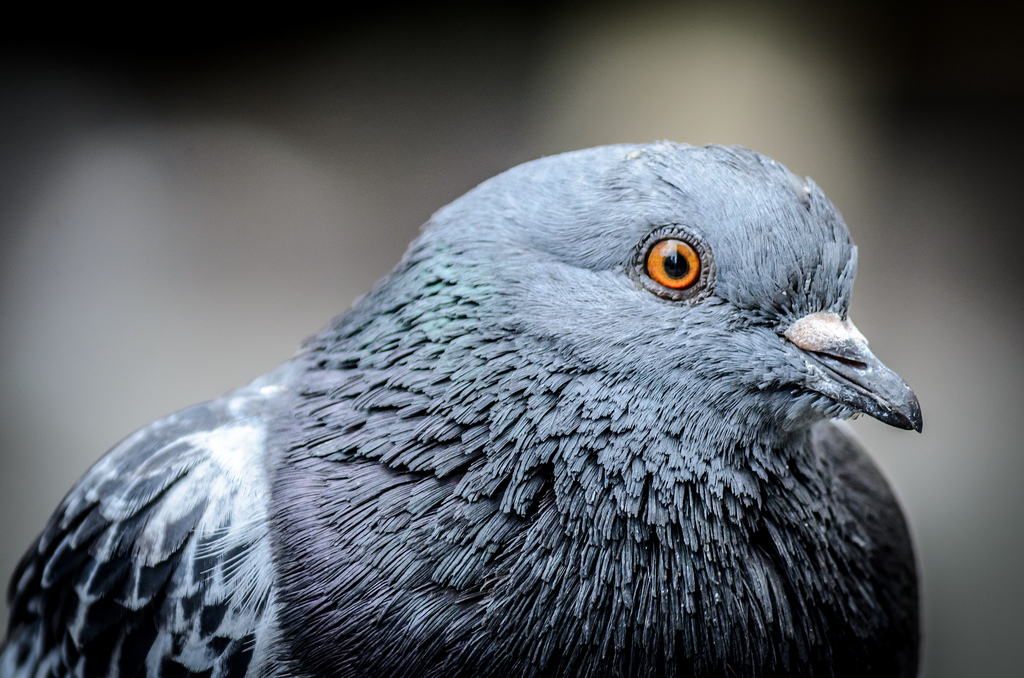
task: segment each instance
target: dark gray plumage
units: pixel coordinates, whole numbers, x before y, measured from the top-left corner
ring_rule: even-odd
[[[883,478],[837,419],[863,412],[903,428],[920,428],[920,410],[907,385],[875,359],[847,316],[857,256],[842,219],[818,187],[748,149],[662,144],[597,148],[548,158],[511,169],[436,213],[396,269],[283,367],[219,401],[190,408],[142,430],[116,447],[72,490],[15,573],[10,589],[11,625],[0,663],[1,678],[37,676],[687,676],[913,676],[918,662],[918,610],[914,554],[901,512]],[[700,255],[700,277],[682,292],[666,289],[644,266],[652,243],[678,237]]]

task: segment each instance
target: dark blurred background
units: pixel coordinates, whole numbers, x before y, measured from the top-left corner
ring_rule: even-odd
[[[341,3],[326,17],[278,7],[276,15],[208,16],[183,9],[156,19],[36,10],[38,16],[0,28],[0,503],[0,578],[5,579],[71,484],[110,446],[136,428],[190,403],[218,396],[278,364],[396,263],[430,213],[495,173],[538,156],[599,144],[667,139],[748,145],[817,180],[843,213],[861,252],[853,315],[878,355],[916,388],[925,412],[925,432],[916,436],[863,419],[853,424],[897,489],[916,534],[923,580],[925,676],[1020,675],[1019,647],[1024,631],[1024,462],[1019,421],[1024,414],[1023,269],[1024,228],[1017,203],[1024,192],[1024,10],[983,3],[633,3],[630,10],[588,3],[530,4],[484,9],[421,3]]]

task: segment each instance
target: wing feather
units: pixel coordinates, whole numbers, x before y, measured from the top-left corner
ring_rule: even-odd
[[[276,637],[276,593],[268,531],[267,423],[269,410],[282,389],[258,383],[222,399],[188,408],[133,434],[100,460],[68,495],[14,573],[8,593],[11,609],[9,636],[0,654],[0,674],[5,678],[67,677],[96,678],[203,676],[207,678],[265,676],[273,672],[270,657]]]

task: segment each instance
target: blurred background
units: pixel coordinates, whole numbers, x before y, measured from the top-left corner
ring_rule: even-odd
[[[924,433],[917,436],[862,419],[853,424],[901,496],[917,539],[925,616],[924,676],[1020,675],[1019,644],[1024,634],[1024,456],[1019,432],[1024,398],[1022,323],[1024,228],[1018,206],[1024,183],[1024,11],[986,3],[789,2],[631,3],[629,9],[590,3],[525,4],[487,9],[414,3],[342,3],[331,17],[294,13],[214,19],[183,12],[125,30],[125,17],[49,15],[5,28],[0,61],[0,576],[3,582],[68,488],[105,450],[131,431],[183,406],[220,395],[289,358],[297,346],[389,271],[430,213],[495,173],[535,157],[599,144],[660,140],[748,145],[815,179],[843,213],[861,253],[852,315],[880,357],[916,389],[925,413]]]

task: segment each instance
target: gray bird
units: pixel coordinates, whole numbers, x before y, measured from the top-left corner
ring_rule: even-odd
[[[862,412],[899,428],[921,430],[920,407],[907,384],[875,358],[847,315],[857,255],[841,216],[818,187],[767,158],[742,148],[665,144],[603,147],[541,159],[492,178],[433,216],[397,267],[286,364],[236,392],[176,413],[130,436],[101,459],[71,491],[13,574],[8,638],[0,656],[1,678],[148,676],[152,678],[615,676],[914,676],[918,657],[918,603],[914,552],[898,502],[877,469],[839,420]]]

